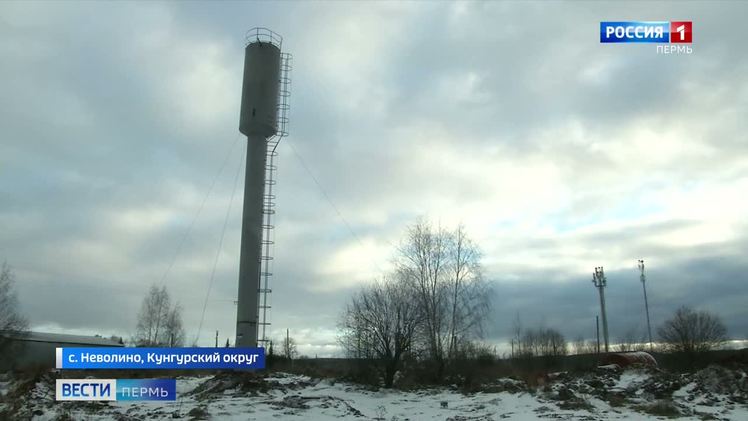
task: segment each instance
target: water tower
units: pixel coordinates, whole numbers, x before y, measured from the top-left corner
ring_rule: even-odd
[[[248,138],[239,271],[236,340],[235,347],[255,347],[260,342],[266,341],[265,330],[268,325],[267,317],[269,286],[272,269],[273,228],[275,171],[276,148],[281,138],[287,136],[286,129],[290,83],[291,55],[282,52],[282,37],[266,28],[254,28],[247,32],[246,41],[239,130]]]

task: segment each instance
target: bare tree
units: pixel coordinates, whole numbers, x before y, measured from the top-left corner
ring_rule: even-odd
[[[417,343],[429,358],[437,364],[437,378],[442,376],[447,359],[454,357],[460,342],[464,342],[480,336],[482,332],[482,325],[488,313],[490,301],[488,289],[481,275],[480,253],[476,245],[467,237],[464,227],[460,226],[453,232],[449,232],[439,227],[433,227],[428,221],[421,219],[409,228],[398,255],[398,275],[413,292],[414,304],[419,307],[423,321],[417,331]]]
[[[407,284],[390,280],[383,280],[366,287],[353,297],[342,317],[341,325],[342,329],[341,342],[349,354],[355,353],[361,356],[362,352],[378,361],[383,374],[385,387],[391,387],[404,355],[411,350],[416,331],[422,320],[420,309],[411,302]]]
[[[532,329],[528,329],[523,331],[522,336],[520,340],[520,345],[518,353],[519,356],[530,357],[538,354],[539,351],[537,343],[538,342],[536,330]]]
[[[626,352],[633,351],[636,341],[636,332],[634,328],[627,330],[623,336],[619,337],[618,343],[615,347],[618,352]]]
[[[164,336],[165,344],[170,347],[180,347],[184,345],[185,335],[182,320],[182,307],[177,303],[169,312],[163,327],[164,327]]]
[[[350,358],[369,360],[375,358],[375,354],[374,349],[369,345],[376,341],[373,335],[372,330],[367,327],[367,320],[357,313],[357,309],[353,307],[353,303],[350,303],[345,309],[340,319],[339,326],[339,334],[338,339],[346,354]],[[354,297],[354,302],[358,297]]]
[[[290,360],[295,359],[298,355],[297,346],[295,340],[287,334],[285,338],[283,339],[282,344],[282,349],[283,355],[286,359]]]
[[[449,236],[448,247],[450,284],[448,285],[451,302],[449,328],[449,339],[448,358],[454,358],[459,343],[469,337],[482,335],[482,328],[490,305],[488,289],[482,277],[480,261],[481,256],[477,246],[468,237],[463,225],[459,225],[455,231]]]
[[[417,303],[423,316],[424,324],[419,328],[423,344],[430,358],[437,363],[438,371],[437,376],[441,377],[444,369],[445,359],[445,343],[448,339],[448,323],[449,305],[448,284],[446,278],[448,274],[448,233],[440,228],[434,229],[426,220],[421,220],[409,228],[406,240],[400,251],[400,272],[408,283],[412,285]]]
[[[13,334],[17,334],[28,329],[28,321],[20,312],[17,295],[14,289],[15,277],[7,262],[4,262],[0,268],[0,351],[5,350],[10,342],[1,333]]]
[[[590,339],[586,341],[585,346],[585,354],[595,354],[599,353],[599,348],[598,343],[596,339]]]
[[[546,355],[551,356],[563,356],[568,354],[568,348],[567,343],[563,335],[558,331],[554,329],[546,329],[546,333],[547,351]]]
[[[631,328],[626,331],[625,334],[618,339],[618,343],[615,347],[618,352],[643,351],[646,350],[648,340],[645,332],[638,332],[636,328]]]
[[[165,287],[159,288],[154,284],[150,288],[142,303],[138,319],[134,341],[139,346],[154,346],[157,344],[158,332],[158,325],[162,318],[166,316],[160,309],[164,307],[163,302],[168,296]]]
[[[9,265],[5,261],[0,268],[0,331],[14,332],[18,332],[28,329],[28,324],[27,319],[21,315],[19,308],[17,295],[14,289],[15,277]]]
[[[522,337],[523,333],[521,321],[520,317],[519,312],[517,312],[513,321],[512,328],[512,332],[513,336],[512,343],[513,357],[522,355]]]
[[[136,328],[136,334],[132,341],[138,346],[149,346],[153,347],[164,346],[182,346],[184,341],[184,332],[182,324],[181,309],[178,303],[172,308],[170,298],[165,286],[159,287],[152,285],[142,303]]]
[[[573,344],[574,353],[578,355],[587,354],[597,354],[597,343],[595,339],[585,339],[581,334],[574,339]]]
[[[696,311],[687,306],[683,306],[678,309],[673,317],[665,322],[659,327],[658,332],[661,339],[665,344],[666,349],[673,351],[680,351],[692,353],[697,352],[702,352],[717,348],[727,340],[727,331],[725,325],[719,317],[706,311]]]
[[[586,353],[586,341],[583,336],[580,335],[575,338],[573,342],[573,346],[574,354],[580,355]]]

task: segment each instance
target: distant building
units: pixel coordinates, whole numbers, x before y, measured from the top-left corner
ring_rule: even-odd
[[[3,354],[0,358],[0,369],[42,367],[55,368],[55,352],[57,347],[123,347],[124,345],[119,341],[97,336],[86,336],[36,332],[0,332],[1,342],[7,342],[9,346],[3,348]]]

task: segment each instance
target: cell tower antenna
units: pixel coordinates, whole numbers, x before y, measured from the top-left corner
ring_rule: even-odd
[[[603,332],[605,351],[607,354],[609,351],[609,342],[608,327],[605,303],[604,289],[607,284],[607,280],[604,274],[603,266],[595,267],[593,274],[592,282],[599,291],[601,311],[603,326]]]
[[[650,351],[653,351],[653,346],[651,326],[650,319],[646,286],[646,281],[644,260],[640,259],[638,262],[638,267],[640,271],[640,278],[643,288],[646,315],[648,332],[649,345]]]

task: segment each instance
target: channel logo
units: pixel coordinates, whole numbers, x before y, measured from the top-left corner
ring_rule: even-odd
[[[604,21],[600,23],[600,43],[692,43],[692,21],[632,21],[612,22]]]
[[[61,401],[116,401],[116,380],[112,379],[56,379],[56,400]]]
[[[673,21],[669,23],[671,24],[670,33],[670,43],[692,43],[692,21]]]
[[[56,379],[56,400],[61,401],[176,401],[176,379],[171,379]]]

